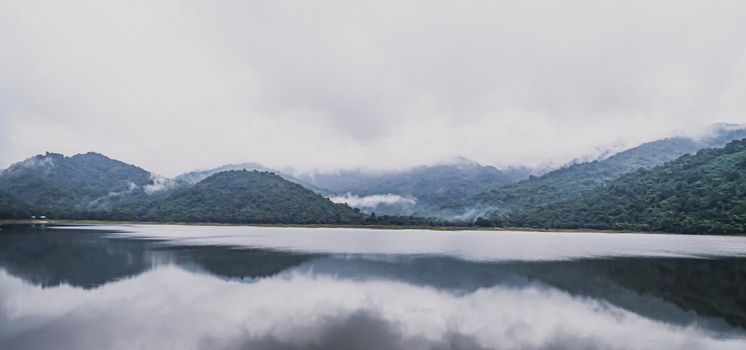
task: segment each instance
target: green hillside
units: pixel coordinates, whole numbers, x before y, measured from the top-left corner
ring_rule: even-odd
[[[719,233],[746,233],[746,139],[730,142],[723,148],[702,150],[693,155],[686,155],[657,167],[628,174],[575,200],[564,201],[529,210],[497,217],[503,224],[536,227],[646,230],[704,234]]]
[[[90,152],[69,157],[54,153],[38,155],[15,164],[0,173],[0,189],[32,207],[46,211],[55,211],[108,210],[132,196],[145,193],[155,183],[152,174],[136,166],[112,159],[97,153]]]
[[[214,222],[237,223],[287,223],[291,224],[312,223],[362,223],[363,216],[348,206],[334,203],[323,197],[297,184],[290,182],[275,174],[267,172],[237,170],[217,173],[192,186],[177,190],[163,199],[153,204],[146,215],[148,219],[160,221]]]
[[[556,170],[540,176],[489,191],[475,196],[466,207],[490,207],[496,211],[504,213],[517,210],[522,211],[538,208],[546,205],[580,197],[597,187],[610,183],[625,174],[630,173],[642,168],[650,168],[675,159],[685,154],[689,154],[708,147],[721,147],[730,141],[746,137],[746,129],[717,129],[712,136],[698,140],[681,137],[664,139],[646,143],[631,149],[616,154],[604,160],[576,164]]]
[[[3,191],[0,191],[0,219],[26,219],[30,217],[31,213],[28,207],[19,200],[11,195]]]

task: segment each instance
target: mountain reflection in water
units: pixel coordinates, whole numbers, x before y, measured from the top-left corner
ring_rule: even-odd
[[[746,257],[635,257],[583,258],[554,261],[471,261],[452,256],[419,254],[346,254],[214,245],[186,245],[173,240],[149,239],[118,234],[116,230],[64,229],[24,226],[4,226],[0,238],[0,349],[57,348],[83,349],[120,348],[476,348],[742,348],[746,343]]]

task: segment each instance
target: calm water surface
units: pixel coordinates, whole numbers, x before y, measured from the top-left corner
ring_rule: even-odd
[[[392,230],[134,225],[57,227],[3,226],[0,235],[0,349],[746,349],[746,238],[640,234],[493,232],[446,232],[415,230]]]

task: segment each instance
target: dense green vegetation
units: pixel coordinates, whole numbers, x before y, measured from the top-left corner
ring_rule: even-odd
[[[55,219],[126,220],[242,223],[327,224],[417,225],[442,224],[441,222],[412,216],[365,215],[345,205],[334,203],[312,191],[269,172],[223,171],[204,178],[211,171],[196,173],[186,180],[159,179],[143,169],[94,153],[81,154],[70,157],[48,152],[15,164],[0,174],[0,219],[20,219],[43,215]],[[195,180],[195,176],[202,180],[192,185],[187,180]]]
[[[610,183],[625,174],[644,168],[650,168],[675,159],[685,154],[693,153],[700,149],[708,147],[720,147],[733,140],[746,137],[746,129],[731,130],[718,128],[713,136],[699,140],[683,137],[664,139],[643,144],[639,146],[616,154],[604,160],[575,164],[550,172],[539,177],[533,177],[527,180],[494,189],[476,196],[464,206],[471,207],[488,207],[498,212],[525,211],[583,196],[598,187]]]
[[[0,191],[0,218],[5,218],[16,219],[27,218],[31,215],[28,207],[19,200],[11,195],[3,191]]]
[[[350,224],[363,222],[363,215],[348,206],[335,203],[297,184],[288,181],[273,173],[241,170],[223,172],[212,175],[191,187],[186,187],[175,191],[162,200],[155,202],[145,215],[147,219],[168,221],[242,223],[279,223],[296,224],[307,223],[318,224],[325,223]]]
[[[15,164],[0,174],[0,190],[4,191],[39,211],[63,211],[108,210],[135,195],[143,195],[147,186],[154,182],[151,173],[133,165],[127,164],[93,152],[67,157],[60,154],[50,153],[36,156]]]
[[[533,227],[644,230],[705,234],[720,233],[746,233],[746,139],[730,142],[723,148],[702,150],[694,155],[687,155],[652,169],[645,169],[626,175],[575,200],[568,200],[532,209],[494,217],[492,223],[502,225],[528,226]]]
[[[59,219],[80,219],[238,223],[386,225],[418,226],[469,225],[484,226],[661,231],[691,233],[746,233],[746,139],[729,143],[725,148],[709,149],[675,159],[677,154],[744,134],[745,130],[725,130],[704,141],[681,138],[659,140],[614,155],[604,160],[576,164],[516,183],[495,168],[469,163],[421,167],[402,172],[381,173],[345,172],[298,179],[266,172],[240,170],[195,172],[185,181],[159,178],[140,168],[94,153],[81,154],[70,157],[52,153],[36,156],[15,164],[0,173],[0,218],[28,218],[33,215]],[[406,211],[393,205],[376,207],[375,213],[363,213],[344,204],[336,204],[318,193],[351,193],[361,196],[390,193],[417,199]],[[474,194],[496,186],[492,191],[478,195]],[[243,167],[257,164],[241,164],[227,167]],[[470,196],[475,199],[470,202],[463,199]],[[474,223],[469,218],[480,216]]]

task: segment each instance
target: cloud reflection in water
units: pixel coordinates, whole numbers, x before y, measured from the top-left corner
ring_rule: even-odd
[[[247,282],[227,280],[166,265],[133,277],[106,284],[94,289],[85,289],[64,285],[48,288],[36,286],[0,271],[0,347],[7,349],[131,349],[135,348],[224,349],[428,349],[489,348],[512,349],[690,349],[694,348],[739,349],[746,347],[745,339],[721,339],[694,325],[679,327],[651,320],[593,298],[573,296],[557,289],[537,284],[518,286],[497,285],[462,293],[454,293],[427,286],[380,279],[356,280],[310,272],[292,271]]]

